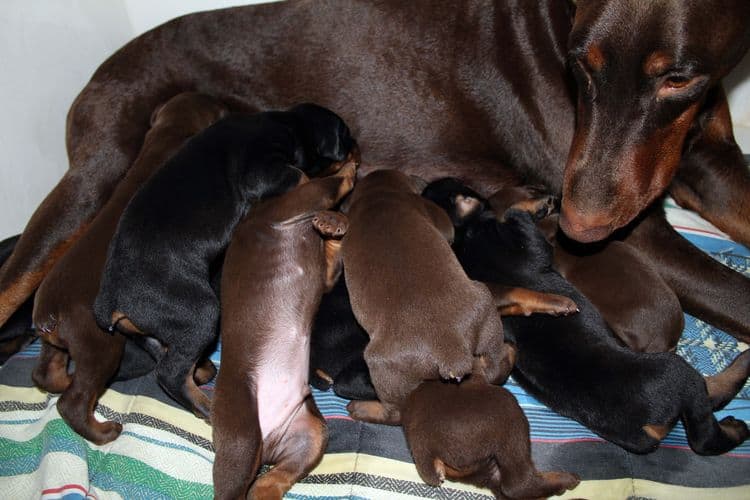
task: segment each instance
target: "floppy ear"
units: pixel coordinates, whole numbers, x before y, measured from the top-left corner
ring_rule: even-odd
[[[340,120],[336,125],[336,133],[329,135],[317,145],[317,151],[319,156],[326,159],[338,162],[344,160],[353,148],[354,141],[347,126]]]

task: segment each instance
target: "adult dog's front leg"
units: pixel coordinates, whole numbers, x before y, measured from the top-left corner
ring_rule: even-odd
[[[738,242],[750,247],[750,171],[734,138],[727,100],[722,88],[718,87],[710,93],[705,107],[696,123],[696,129],[669,190],[677,203],[684,207],[695,211]]]
[[[677,233],[667,222],[662,207],[657,202],[627,237],[625,241],[637,248],[652,261],[669,286],[673,289],[685,311],[729,333],[743,342],[750,343],[750,278],[739,273],[723,265],[700,250]]]

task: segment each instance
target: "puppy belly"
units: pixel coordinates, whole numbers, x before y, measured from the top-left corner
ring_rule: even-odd
[[[259,366],[254,370],[256,386],[259,422],[264,441],[277,430],[283,431],[292,418],[299,410],[310,391],[307,381],[309,366],[309,342],[298,340],[296,345],[281,343],[274,346],[274,352],[262,359]]]

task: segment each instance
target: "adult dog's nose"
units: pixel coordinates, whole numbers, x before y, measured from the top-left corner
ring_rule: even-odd
[[[567,236],[575,240],[583,243],[587,243],[599,241],[610,235],[614,229],[612,218],[604,214],[586,214],[581,212],[574,207],[572,207],[563,200],[559,220],[559,226]]]

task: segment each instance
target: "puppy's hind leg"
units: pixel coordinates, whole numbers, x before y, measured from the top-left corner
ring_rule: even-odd
[[[61,393],[70,385],[72,380],[67,371],[69,356],[67,352],[42,340],[39,359],[32,373],[32,379],[37,387],[51,393]]]
[[[261,465],[263,443],[259,420],[257,399],[250,387],[236,381],[246,379],[246,375],[226,366],[218,377],[211,415],[213,430],[213,440],[216,452],[213,470],[215,499],[231,499],[244,498]]]
[[[563,316],[579,312],[579,308],[572,299],[561,295],[545,293],[523,288],[505,286],[493,283],[486,284],[492,294],[494,302],[502,316],[528,316],[536,313]]]
[[[732,400],[742,388],[750,375],[750,348],[741,354],[726,368],[721,372],[713,376],[704,377],[709,398],[711,402],[711,406],[714,411],[720,410]]]
[[[728,452],[744,442],[750,435],[750,431],[746,423],[731,416],[726,417],[720,421],[715,418],[709,396],[698,388],[697,393],[686,399],[684,411],[682,417],[690,447],[699,455],[718,455]]]
[[[420,441],[413,444],[409,442],[415,466],[420,477],[426,484],[433,486],[440,486],[444,481],[446,477],[445,465],[441,459],[434,453],[429,448],[425,443]]]
[[[264,462],[276,464],[272,469],[257,479],[250,489],[248,497],[252,499],[273,500],[282,499],[285,493],[298,481],[303,478],[320,462],[328,441],[327,426],[310,395],[303,404],[278,441],[274,449],[265,449],[263,458]]]
[[[195,382],[196,366],[208,346],[216,338],[219,315],[219,303],[213,291],[208,287],[204,290],[195,292],[194,299],[202,306],[186,319],[166,319],[163,324],[170,324],[171,332],[164,332],[164,338],[171,339],[166,352],[156,369],[157,379],[164,390],[176,401],[200,418],[209,419],[210,407],[210,400],[201,390]]]
[[[104,391],[108,383],[117,371],[123,352],[125,339],[121,334],[107,335],[94,326],[85,342],[78,342],[70,345],[70,354],[75,363],[75,369],[70,386],[64,391],[57,403],[58,411],[67,423],[81,436],[99,445],[107,443],[118,437],[122,429],[121,424],[112,421],[100,422],[94,418],[94,411],[97,400]]]
[[[511,498],[545,498],[555,495],[560,495],[566,491],[574,488],[580,483],[580,479],[574,474],[560,471],[546,472],[537,471],[531,459],[529,446],[524,450],[506,450],[495,457],[500,468],[500,489],[503,494]]]

